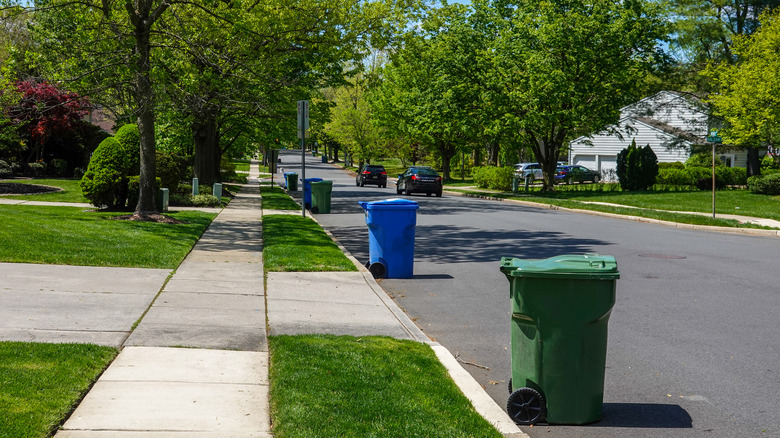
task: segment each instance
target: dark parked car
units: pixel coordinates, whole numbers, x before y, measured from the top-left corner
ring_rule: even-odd
[[[556,182],[564,182],[566,183],[590,181],[597,184],[601,179],[599,172],[594,171],[579,165],[565,165],[557,167],[555,177]]]
[[[397,194],[404,194],[409,195],[413,193],[424,193],[428,196],[435,193],[437,197],[442,197],[442,179],[436,171],[430,167],[414,166],[407,169],[403,174],[399,175],[397,186]]]
[[[378,187],[386,187],[387,183],[387,174],[385,168],[381,165],[374,165],[366,164],[361,168],[356,177],[356,186],[362,187],[366,184],[378,185]]]

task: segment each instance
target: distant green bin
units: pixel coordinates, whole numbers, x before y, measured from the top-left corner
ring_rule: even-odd
[[[330,213],[331,207],[332,181],[326,181],[314,181],[310,183],[312,202],[311,209],[312,213]]]
[[[285,177],[286,187],[288,191],[297,191],[297,186],[298,174],[293,172],[289,172],[284,174]]]
[[[500,269],[509,279],[512,304],[511,341],[512,375],[507,411],[517,424],[533,424],[546,421],[551,424],[584,424],[599,421],[602,417],[607,341],[608,320],[615,302],[616,284],[619,274],[614,256],[590,255],[566,255],[540,260],[528,260],[506,257],[502,258]]]

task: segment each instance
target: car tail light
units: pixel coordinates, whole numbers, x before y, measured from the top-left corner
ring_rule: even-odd
[[[412,175],[411,178],[411,180],[416,181],[420,179],[417,175]]]
[[[436,182],[440,182],[441,181],[441,177],[436,177],[435,180]]]
[[[367,175],[371,174],[370,173],[370,171],[366,170],[362,172],[362,174]]]
[[[381,175],[385,175],[388,173],[385,171],[381,171],[380,173]]]

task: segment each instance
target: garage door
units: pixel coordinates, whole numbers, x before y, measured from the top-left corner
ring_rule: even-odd
[[[617,181],[616,169],[617,165],[616,160],[616,156],[601,156],[601,174],[604,181]]]
[[[588,168],[593,170],[597,170],[596,155],[576,155],[573,160],[572,164],[576,165],[580,165]]]

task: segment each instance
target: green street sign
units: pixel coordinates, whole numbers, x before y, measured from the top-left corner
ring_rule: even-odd
[[[722,143],[722,138],[719,136],[716,135],[712,136],[708,136],[706,137],[706,141],[710,143]]]

